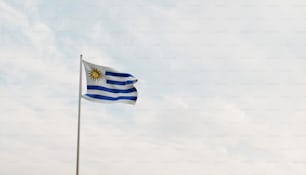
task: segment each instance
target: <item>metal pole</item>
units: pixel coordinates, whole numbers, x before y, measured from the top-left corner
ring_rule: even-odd
[[[81,101],[82,85],[82,53],[80,56],[80,68],[79,85],[79,92],[78,109],[78,125],[77,142],[77,154],[76,171],[76,175],[79,175],[79,157],[80,141],[80,124],[81,108]]]

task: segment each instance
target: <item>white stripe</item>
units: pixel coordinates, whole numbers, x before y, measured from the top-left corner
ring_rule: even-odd
[[[134,85],[133,84],[125,85],[119,85],[107,84],[107,86],[105,87],[115,89],[124,90],[132,88],[134,88]]]
[[[87,93],[90,94],[94,94],[106,96],[113,97],[115,98],[121,96],[137,96],[137,92],[135,91],[136,92],[124,93],[114,93],[98,90],[87,90]]]
[[[107,74],[106,79],[110,80],[119,81],[133,81],[138,80],[134,77],[123,77],[109,76]]]
[[[132,84],[126,85],[117,85],[102,83],[97,83],[93,82],[91,83],[86,84],[89,86],[93,85],[94,86],[101,86],[112,89],[124,90],[134,88],[136,87]]]
[[[82,96],[82,97],[87,100],[101,103],[118,103],[133,104],[133,105],[137,102],[133,100],[127,100],[123,99],[114,101],[108,100],[98,99],[89,97],[85,95]]]

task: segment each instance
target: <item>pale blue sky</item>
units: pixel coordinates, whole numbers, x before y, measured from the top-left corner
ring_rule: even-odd
[[[54,1],[30,0],[26,1],[0,0],[0,105],[0,175],[34,175],[75,174],[79,59],[79,54],[83,54],[85,59],[91,62],[112,67],[122,71],[130,72],[138,78],[139,100],[135,106],[120,104],[99,104],[82,100],[82,106],[80,175],[90,174],[95,175],[159,175],[163,174],[180,175],[194,174],[239,175],[281,175],[304,175],[306,171],[305,153],[306,141],[305,132],[306,96],[305,13],[306,3],[301,0],[267,0],[203,1],[199,0],[185,1],[103,1],[96,0],[84,1]]]

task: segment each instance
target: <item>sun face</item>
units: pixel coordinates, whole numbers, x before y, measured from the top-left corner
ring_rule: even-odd
[[[102,76],[101,72],[97,69],[96,68],[92,68],[92,69],[89,73],[89,77],[94,80],[97,80],[101,78]]]

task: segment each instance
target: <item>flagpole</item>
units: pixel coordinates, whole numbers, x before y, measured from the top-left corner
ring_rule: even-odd
[[[79,91],[78,108],[78,125],[77,142],[77,152],[76,169],[76,175],[79,175],[79,159],[80,155],[79,157],[80,141],[80,125],[81,109],[81,101],[82,85],[82,53],[80,56],[80,68],[79,85]]]

